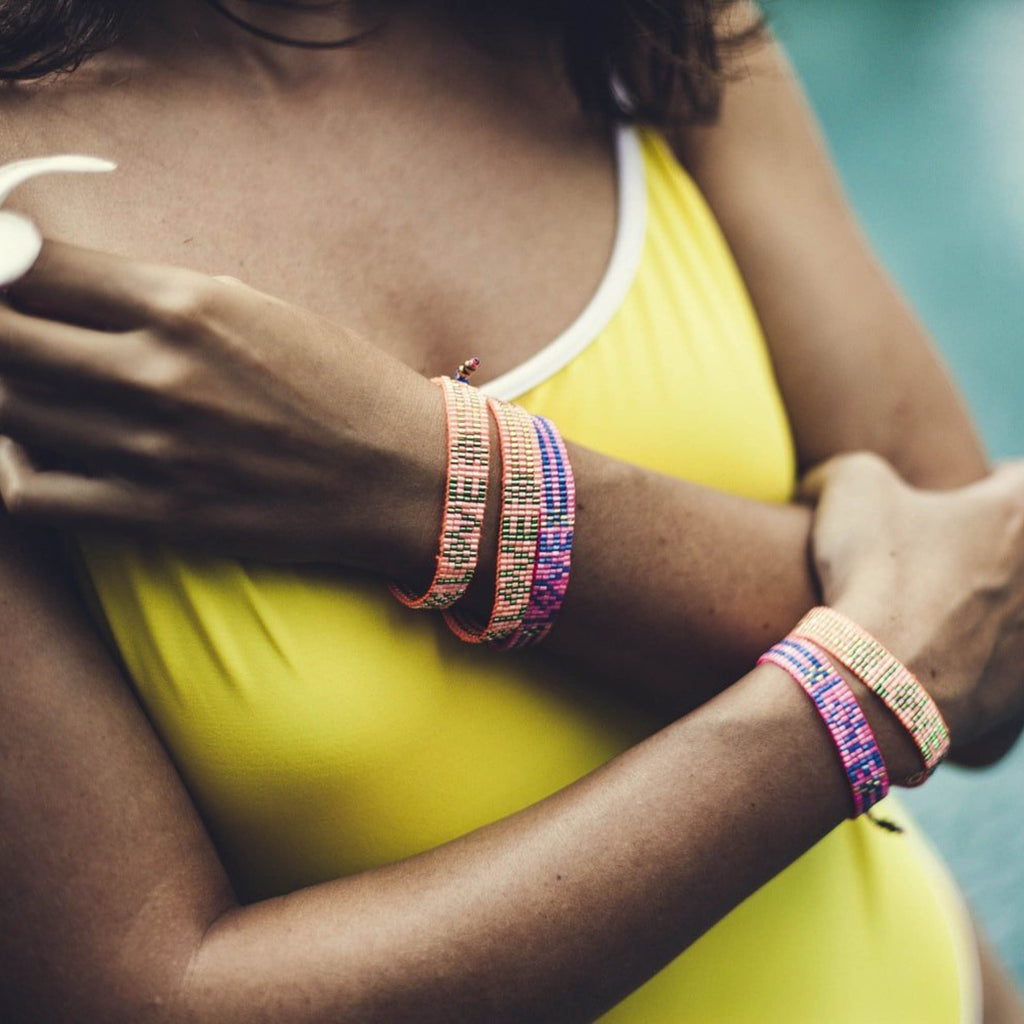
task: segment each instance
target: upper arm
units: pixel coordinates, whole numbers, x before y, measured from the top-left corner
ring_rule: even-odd
[[[233,900],[226,879],[195,811],[167,757],[70,589],[24,533],[15,530],[0,512],[0,613],[3,623],[0,650],[0,874],[5,882],[0,907],[0,1018],[13,1020],[140,1019],[143,1007],[173,995],[205,928]]]
[[[850,210],[802,92],[779,46],[771,40],[746,50],[724,92],[721,118],[712,127],[689,127],[673,132],[674,147],[707,197],[732,248],[763,324],[804,469],[844,449],[870,449],[886,457],[912,482],[933,486],[958,485],[985,474],[986,464],[981,445],[955,389],[923,329],[871,251]]]

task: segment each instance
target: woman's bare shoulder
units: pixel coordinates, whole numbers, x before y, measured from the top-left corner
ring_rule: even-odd
[[[911,480],[924,486],[952,486],[979,477],[987,469],[976,433],[926,333],[873,252],[850,207],[811,109],[780,45],[770,38],[749,50],[724,89],[721,114],[715,125],[684,128],[673,134],[674,147],[710,203],[732,249],[763,325],[803,466],[812,466],[841,451],[868,449],[883,455]]]

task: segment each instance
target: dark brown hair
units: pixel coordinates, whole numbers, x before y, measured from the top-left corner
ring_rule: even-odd
[[[567,72],[584,109],[595,114],[662,125],[669,120],[707,121],[716,115],[723,72],[723,51],[757,37],[759,24],[730,35],[722,34],[723,17],[737,0],[520,0],[516,3],[482,0],[448,0],[448,5],[481,28],[499,28],[511,12],[541,25],[557,36]],[[134,0],[0,0],[0,81],[27,80],[76,69],[85,59],[115,44],[131,17]],[[262,4],[277,3],[288,7],[288,0],[258,0]]]

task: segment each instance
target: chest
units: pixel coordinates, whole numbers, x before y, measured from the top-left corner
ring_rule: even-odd
[[[52,237],[145,260],[185,265],[212,274],[228,274],[288,301],[306,306],[357,331],[423,372],[437,372],[473,353],[482,356],[490,377],[514,366],[542,347],[576,317],[598,285],[615,239],[616,173],[611,138],[570,113],[521,109],[520,97],[439,94],[399,103],[387,95],[356,105],[351,90],[338,86],[337,95],[255,100],[182,88],[178,96],[157,95],[147,88],[92,90],[90,103],[77,96],[44,91],[11,115],[18,144],[4,159],[58,152],[86,152],[116,160],[120,169],[108,178],[44,179],[19,192],[18,202]]]

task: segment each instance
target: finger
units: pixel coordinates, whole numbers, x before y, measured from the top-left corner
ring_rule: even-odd
[[[795,496],[798,501],[808,504],[817,504],[822,493],[837,469],[838,459],[834,457],[813,467],[799,480]]]
[[[152,324],[167,310],[183,302],[182,294],[193,280],[208,280],[202,275],[178,268],[140,262],[113,255],[46,240],[32,269],[10,288],[9,293],[16,307],[53,319],[111,330],[128,330]]]
[[[1014,511],[1018,515],[1024,515],[1024,460],[1014,460],[1001,463],[986,477],[967,488],[976,494],[996,503],[995,507]]]
[[[125,371],[130,364],[129,351],[137,340],[133,333],[112,334],[31,316],[0,304],[0,375],[21,377],[36,382],[118,382],[126,380]]]
[[[166,514],[166,500],[162,492],[113,478],[92,478],[61,471],[39,471],[18,444],[0,437],[0,499],[11,516],[20,519],[80,526],[108,526],[129,523],[135,526],[157,524]]]
[[[10,481],[12,485],[18,480],[40,471],[39,467],[25,447],[8,437],[0,436],[0,491],[5,490],[5,481]]]
[[[10,211],[0,210],[0,290],[25,274],[37,258],[42,246],[42,239],[37,228],[28,218]]]
[[[1024,460],[1018,459],[999,461],[988,477],[980,483],[989,482],[991,486],[1012,489],[1024,486]]]
[[[889,464],[880,456],[875,453],[866,451],[858,451],[836,455],[810,469],[798,484],[797,500],[810,504],[817,504],[828,486],[839,476],[861,480],[865,486],[872,483],[877,483],[882,476],[896,482],[899,478]]]
[[[141,426],[133,419],[87,405],[55,403],[52,398],[27,395],[0,383],[0,432],[21,445],[67,457],[93,471],[125,473],[132,477],[162,478],[183,468],[185,460],[178,457],[181,446],[172,436],[156,427]]]

